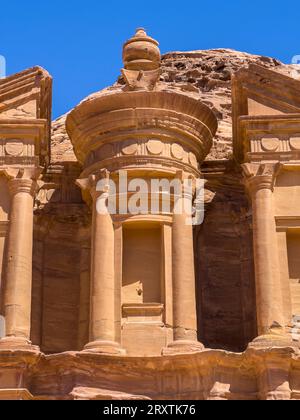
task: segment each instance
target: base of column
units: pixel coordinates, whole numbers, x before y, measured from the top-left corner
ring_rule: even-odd
[[[1,339],[0,340],[0,351],[29,351],[38,353],[40,352],[40,348],[38,346],[32,345],[31,341],[28,340],[24,338],[16,337],[6,337]]]
[[[201,343],[197,341],[182,340],[178,340],[173,342],[168,345],[168,347],[163,349],[162,352],[162,356],[168,356],[184,354],[197,353],[201,352],[205,350],[205,346]]]
[[[296,349],[300,347],[293,341],[291,336],[283,333],[279,334],[273,333],[272,333],[260,336],[255,339],[248,345],[248,349],[255,349],[259,350],[260,349],[283,348],[292,348]]]
[[[117,355],[122,356],[126,355],[126,351],[125,350],[121,348],[119,344],[115,342],[105,341],[97,341],[89,343],[85,346],[85,347],[83,351],[85,353],[92,353],[108,355]]]

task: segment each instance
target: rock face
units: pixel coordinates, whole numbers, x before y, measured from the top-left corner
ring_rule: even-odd
[[[67,162],[76,162],[77,160],[73,150],[73,147],[69,138],[66,131],[65,125],[67,114],[60,117],[52,123],[51,148],[51,157],[52,163]]]
[[[201,100],[213,110],[219,121],[219,129],[216,137],[214,146],[208,159],[227,159],[232,157],[232,125],[231,102],[231,83],[232,75],[241,68],[247,67],[252,63],[275,70],[281,73],[290,75],[293,72],[291,66],[284,65],[276,59],[244,53],[228,49],[218,49],[214,50],[210,50],[186,52],[175,52],[163,55],[163,71],[162,78],[163,82],[167,84],[168,88],[177,89],[188,92],[194,97]]]

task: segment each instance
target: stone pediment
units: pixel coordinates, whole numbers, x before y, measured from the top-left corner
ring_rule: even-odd
[[[40,67],[34,67],[8,77],[0,81],[0,160],[2,165],[7,165],[32,164],[35,156],[39,156],[41,165],[49,160],[50,148],[51,110],[52,84],[52,78],[45,70]]]
[[[50,119],[51,113],[51,97],[52,79],[46,71],[40,67],[35,67],[8,77],[0,81],[0,118],[12,119],[15,118]]]
[[[299,81],[273,71],[254,64],[250,64],[249,68],[240,70],[233,76],[232,89],[233,128],[233,144],[235,156],[238,161],[243,161],[242,133],[241,119],[249,118],[283,116],[294,114],[300,114],[300,83]]]

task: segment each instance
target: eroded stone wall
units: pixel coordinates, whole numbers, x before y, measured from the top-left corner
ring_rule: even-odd
[[[38,196],[35,212],[34,246],[33,259],[33,286],[32,309],[32,343],[39,345],[44,353],[57,353],[70,350],[81,350],[88,333],[89,292],[84,293],[88,287],[89,280],[90,242],[90,219],[88,207],[83,203],[79,189],[74,183],[79,173],[77,164],[64,163],[50,167],[44,178],[45,183]]]
[[[256,336],[255,299],[255,282],[253,261],[251,221],[252,217],[245,191],[241,181],[241,176],[233,162],[211,162],[206,163],[203,167],[203,171],[208,182],[206,186],[212,194],[209,205],[207,204],[205,220],[202,226],[196,228],[195,237],[198,299],[198,327],[200,339],[208,348],[226,349],[233,351],[243,351],[251,340]]]

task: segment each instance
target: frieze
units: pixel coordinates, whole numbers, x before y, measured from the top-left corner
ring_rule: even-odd
[[[0,138],[0,165],[37,165],[39,162],[38,158],[35,153],[35,146],[34,141],[25,141],[21,139],[15,138]]]
[[[299,157],[295,155],[295,152],[300,152],[300,134],[291,135],[279,135],[262,135],[264,136],[258,135],[250,136],[249,140],[250,142],[250,154],[267,154],[269,155],[278,154],[282,155],[282,159],[284,159],[285,154],[293,153],[295,158],[298,160]]]
[[[20,140],[9,140],[11,141],[7,141],[5,145],[5,151],[7,155],[16,157],[22,155],[22,154],[24,150],[24,145],[22,141]]]
[[[149,139],[129,139],[105,144],[98,149],[90,153],[86,162],[85,166],[88,167],[97,163],[110,160],[114,158],[125,159],[129,159],[138,164],[139,158],[142,157],[148,157],[150,162],[151,159],[166,158],[175,162],[176,161],[189,165],[198,170],[199,166],[198,159],[195,152],[186,146],[176,142],[168,141],[156,138],[151,138]]]

